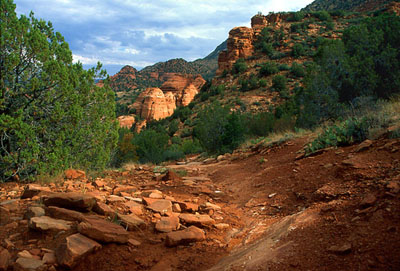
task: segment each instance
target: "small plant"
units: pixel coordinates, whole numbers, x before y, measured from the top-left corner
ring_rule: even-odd
[[[261,76],[267,76],[275,74],[279,72],[279,70],[277,64],[273,62],[268,62],[266,63],[265,63],[261,66],[260,73]]]
[[[245,72],[247,69],[248,68],[246,63],[244,59],[242,58],[240,58],[234,63],[233,68],[232,70],[233,74],[239,74]]]
[[[262,157],[259,159],[259,163],[262,164],[266,162],[264,157]]]
[[[278,69],[281,71],[286,71],[290,70],[290,66],[287,64],[283,64],[279,65]]]
[[[290,69],[291,73],[296,77],[304,77],[305,75],[305,71],[303,67],[299,64],[295,62],[293,62],[292,67]]]
[[[293,45],[292,51],[291,53],[293,57],[297,58],[303,56],[305,54],[305,50],[302,44],[301,43],[297,43]]]
[[[286,90],[287,90],[287,78],[285,76],[279,75],[277,75],[273,78],[272,83],[272,90],[276,91],[280,93]]]

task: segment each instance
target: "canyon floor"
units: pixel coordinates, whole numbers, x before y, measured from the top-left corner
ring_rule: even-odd
[[[304,157],[301,152],[309,138],[303,137],[266,147],[262,144],[213,159],[190,158],[185,162],[158,167],[143,165],[134,165],[123,170],[107,171],[98,176],[89,176],[79,171],[69,170],[64,177],[48,183],[32,184],[0,183],[0,270],[193,270],[400,270],[400,140],[382,138],[347,147],[326,149],[310,157]]]

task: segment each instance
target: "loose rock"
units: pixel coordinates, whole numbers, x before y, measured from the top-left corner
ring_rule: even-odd
[[[190,227],[184,230],[173,232],[168,233],[166,237],[166,245],[172,247],[172,246],[183,245],[190,243],[195,242],[201,241],[205,239],[205,235],[203,231],[200,229],[194,226],[190,226]]]
[[[101,248],[101,245],[95,241],[92,240],[79,233],[72,235],[67,237],[63,243],[57,248],[56,253],[56,257],[59,264],[67,267],[72,268],[78,263],[87,255],[92,252]]]
[[[35,206],[32,206],[28,207],[27,211],[24,216],[24,218],[29,220],[29,219],[33,217],[37,217],[44,216],[45,214],[45,210],[43,208]]]
[[[147,208],[155,212],[157,212],[163,215],[164,214],[171,213],[172,211],[172,205],[171,201],[167,200],[163,200],[159,199],[161,200],[157,200],[150,204]]]
[[[55,206],[70,209],[81,211],[90,211],[96,203],[95,197],[75,192],[70,192],[68,193],[56,193],[49,196],[44,199],[44,204],[47,206]]]
[[[84,219],[84,215],[82,213],[75,211],[63,208],[55,207],[56,206],[51,206],[46,209],[48,215],[54,218],[66,220],[71,221],[76,221],[80,222]]]
[[[43,261],[31,258],[18,258],[16,261],[15,265],[14,263],[14,271],[44,271],[46,268],[46,266],[44,262]]]
[[[124,228],[119,225],[113,223],[100,218],[85,218],[85,220],[78,225],[78,232],[97,241],[108,243],[114,242],[123,244],[128,241],[128,232]]]
[[[5,208],[0,206],[0,226],[8,224],[10,220],[10,214],[9,210]]]
[[[47,193],[51,192],[51,191],[49,187],[43,187],[39,185],[35,184],[28,184],[25,189],[22,195],[21,194],[21,199],[31,198],[38,195],[42,193]]]
[[[34,217],[30,219],[28,224],[29,228],[36,230],[43,231],[67,231],[71,229],[71,222],[65,221],[66,220],[54,219],[53,218],[46,216],[42,216],[40,217]]]
[[[193,214],[191,214],[183,213],[178,216],[183,223],[191,225],[204,226],[209,226],[215,223],[215,220],[211,218],[211,217],[207,215]]]
[[[8,250],[4,249],[3,250],[0,246],[0,271],[6,271],[8,268],[11,258],[11,256]]]
[[[118,218],[121,220],[121,224],[126,227],[127,227],[129,231],[138,230],[136,229],[140,228],[142,229],[146,227],[146,224],[144,220],[133,214],[128,215],[124,215],[118,214]]]
[[[179,218],[176,216],[172,216],[168,217],[163,217],[157,222],[155,227],[157,231],[167,233],[178,229],[179,227]]]

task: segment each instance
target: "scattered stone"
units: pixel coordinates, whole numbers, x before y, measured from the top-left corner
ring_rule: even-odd
[[[172,211],[172,205],[171,201],[167,200],[160,199],[155,201],[154,202],[147,206],[147,208],[155,212],[157,212],[163,215],[164,214],[171,213]]]
[[[185,202],[177,202],[180,206],[181,210],[188,212],[197,212],[199,210],[199,206],[197,204]]]
[[[43,262],[47,264],[55,264],[57,261],[56,257],[54,252],[47,252],[49,253],[45,253],[42,259]]]
[[[181,208],[179,204],[178,203],[174,203],[172,207],[173,212],[181,213],[179,212],[181,212]]]
[[[374,194],[370,193],[371,194],[367,194],[363,199],[360,204],[360,205],[362,208],[366,208],[371,206],[374,205],[374,204],[377,200],[376,196]]]
[[[63,208],[55,207],[56,206],[51,206],[46,209],[46,211],[47,215],[57,219],[61,219],[71,221],[76,221],[80,222],[84,219],[84,215],[82,213],[75,211]]]
[[[0,246],[0,271],[7,271],[9,264],[10,264],[11,256],[8,250],[6,249],[2,249]]]
[[[44,262],[43,261],[32,258],[18,258],[15,263],[14,266],[14,271],[42,271],[46,270],[46,266]]]
[[[130,231],[136,230],[136,229],[140,228],[142,229],[146,227],[146,224],[144,220],[133,214],[128,215],[124,215],[118,214],[118,219],[121,220],[121,225],[125,226]]]
[[[97,213],[98,214],[105,216],[109,216],[113,218],[115,217],[115,211],[110,207],[106,204],[101,202],[97,202],[93,208],[93,211]]]
[[[43,231],[67,231],[71,229],[71,222],[65,221],[66,220],[54,219],[53,218],[46,216],[42,216],[40,217],[34,217],[30,219],[28,224],[29,228],[36,230]]]
[[[143,209],[142,205],[137,203],[138,202],[131,201],[127,201],[129,202],[124,203],[124,206],[128,208],[130,212],[136,215],[142,215],[143,213]]]
[[[167,170],[169,171],[162,177],[162,181],[181,181],[182,179],[178,174],[171,170]]]
[[[39,185],[35,184],[28,184],[25,188],[23,194],[21,195],[21,199],[31,198],[38,195],[42,193],[47,193],[51,192],[50,188],[48,187],[43,187]]]
[[[277,193],[273,193],[269,195],[268,198],[272,198],[277,195]]]
[[[332,246],[328,249],[329,252],[341,255],[347,254],[351,252],[352,248],[351,244],[350,243],[346,243],[340,246],[336,245]]]
[[[144,204],[148,206],[155,202],[159,200],[160,199],[154,199],[146,197],[143,197],[143,200],[142,200]]]
[[[134,239],[129,239],[128,242],[129,245],[135,246],[139,246],[142,244],[140,242]]]
[[[229,224],[223,223],[220,223],[216,224],[213,226],[219,230],[223,230],[229,228]]]
[[[123,244],[127,242],[129,234],[124,228],[119,225],[113,223],[100,218],[90,217],[92,218],[85,218],[85,220],[78,225],[78,231],[82,234],[95,240],[100,242],[111,243],[111,242],[115,243],[119,243]]]
[[[161,193],[153,192],[149,194],[148,197],[154,199],[162,199],[163,197],[163,195]]]
[[[217,210],[221,210],[221,207],[215,204],[209,203],[211,202],[206,202],[205,204],[205,208],[206,210],[210,210],[211,209],[215,211]]]
[[[9,200],[0,202],[0,208],[2,207],[7,209],[8,211],[13,212],[18,210],[19,208],[19,200],[17,199],[11,199],[13,200]]]
[[[107,184],[106,182],[99,180],[95,180],[93,183],[93,185],[99,188],[106,186]]]
[[[364,151],[368,149],[372,146],[373,142],[370,140],[368,139],[366,140],[361,143],[356,147],[355,152],[360,152]]]
[[[28,219],[28,220],[33,217],[37,217],[44,216],[45,214],[45,210],[41,207],[33,206],[29,206],[25,214],[24,215],[24,219]]]
[[[125,198],[119,196],[113,195],[109,195],[111,196],[107,197],[107,203],[110,204],[121,202],[124,202],[125,200]]]
[[[17,252],[17,257],[22,258],[34,258],[32,254],[28,251],[26,250],[24,250],[22,251],[18,253]]]
[[[179,227],[179,218],[176,216],[172,216],[168,217],[163,217],[157,222],[155,227],[157,231],[166,233],[177,230]]]
[[[47,206],[55,206],[70,209],[81,211],[90,211],[96,203],[95,197],[80,193],[74,192],[69,192],[67,193],[56,193],[44,198],[44,204]]]
[[[398,182],[394,181],[390,181],[387,185],[387,187],[391,192],[396,194],[400,192],[400,186]]]
[[[85,172],[81,170],[69,169],[64,172],[65,176],[65,178],[70,179],[82,179],[86,177],[86,176]]]
[[[200,229],[194,226],[190,226],[189,228],[179,231],[171,232],[167,234],[166,239],[166,245],[170,247],[175,246],[189,244],[189,243],[201,241],[205,239],[205,235],[203,231]]]
[[[72,268],[84,258],[88,254],[101,248],[101,245],[95,241],[92,240],[79,233],[72,235],[67,237],[63,243],[58,247],[55,254],[58,262],[60,265]]]
[[[204,226],[209,226],[215,224],[215,220],[213,219],[208,215],[192,214],[183,213],[178,216],[183,223],[191,225]]]
[[[113,193],[111,194],[116,195],[121,195],[121,192],[130,193],[134,192],[138,189],[134,186],[126,185],[117,185],[115,188],[114,186]]]
[[[10,220],[10,214],[9,210],[1,206],[0,207],[0,226],[2,226],[8,224]]]

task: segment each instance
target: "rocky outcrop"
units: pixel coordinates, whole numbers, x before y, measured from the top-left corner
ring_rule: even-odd
[[[169,74],[169,79],[159,88],[149,88],[140,94],[133,105],[130,107],[136,110],[136,114],[147,121],[163,119],[172,115],[175,109],[179,106],[187,106],[194,98],[206,81],[200,75],[196,76],[175,74]]]
[[[137,84],[136,80],[138,71],[134,68],[128,65],[126,65],[116,74],[110,78],[110,86],[115,92],[132,90],[137,88]]]
[[[133,115],[122,115],[124,116],[119,116],[117,119],[121,128],[125,128],[130,129],[135,122],[135,116]]]
[[[253,42],[254,36],[254,32],[252,28],[244,27],[234,27],[229,33],[229,37],[227,43],[227,50],[222,51],[219,56],[218,61],[218,69],[216,73],[217,75],[221,75],[225,70],[230,70],[235,62],[240,58],[247,58],[253,54],[254,49]]]

